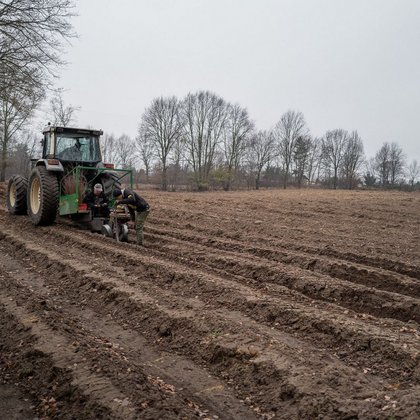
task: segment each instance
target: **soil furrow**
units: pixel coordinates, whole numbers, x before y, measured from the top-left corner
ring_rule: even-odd
[[[77,299],[69,300],[62,287],[57,287],[54,283],[46,282],[46,278],[33,273],[11,261],[4,264],[6,271],[13,267],[14,281],[9,277],[3,285],[20,303],[24,303],[32,313],[32,319],[42,319],[53,329],[73,339],[73,347],[77,353],[87,356],[83,359],[92,361],[90,369],[108,375],[118,388],[123,388],[130,396],[131,407],[141,408],[141,416],[153,418],[158,417],[145,408],[159,405],[161,416],[165,406],[163,400],[168,399],[167,412],[169,416],[176,414],[181,416],[185,408],[197,408],[195,413],[189,409],[183,414],[189,418],[206,414],[223,416],[224,418],[253,417],[252,411],[232,396],[224,385],[209,376],[208,372],[197,367],[190,361],[151,348],[146,339],[137,333],[123,328],[113,321],[110,316],[103,318],[87,308],[82,308]],[[139,385],[145,382],[153,384],[157,389],[144,389]],[[169,392],[170,396],[158,397],[162,390]],[[129,399],[118,399],[128,405]],[[136,393],[142,397],[137,401]],[[186,370],[188,376],[183,378]],[[176,396],[178,401],[172,401]],[[204,404],[204,408],[199,405]]]
[[[155,237],[164,239],[167,244],[171,238],[175,242],[180,241],[191,246],[196,248],[197,244],[210,249],[224,250],[224,251],[243,254],[252,258],[258,257],[262,261],[270,262],[275,261],[324,274],[344,280],[353,282],[370,287],[373,287],[417,298],[420,297],[420,282],[409,277],[392,273],[383,269],[367,267],[359,264],[350,264],[337,259],[327,258],[321,256],[315,257],[301,252],[284,250],[278,247],[244,247],[241,242],[232,240],[228,241],[190,234],[179,231],[151,227],[147,230],[152,233],[148,236],[151,241]]]
[[[311,336],[314,343],[319,342],[321,333],[323,342],[348,363],[361,363],[365,358],[365,365],[375,365],[375,371],[383,371],[386,377],[398,376],[401,371],[400,363],[404,360],[405,369],[400,380],[404,381],[410,378],[410,373],[416,364],[416,358],[409,354],[410,349],[417,348],[415,337],[412,333],[406,335],[405,348],[398,345],[405,330],[403,324],[397,322],[387,327],[384,321],[373,319],[370,326],[365,325],[370,318],[362,314],[354,313],[352,323],[345,323],[349,316],[347,311],[339,307],[335,308],[330,304],[323,310],[320,304],[303,298],[284,289],[279,289],[278,298],[273,298],[274,289],[270,288],[270,295],[260,287],[256,290],[222,278],[204,277],[189,271],[187,276],[179,268],[170,266],[165,261],[166,269],[161,269],[161,261],[142,256],[137,257],[131,256],[126,250],[131,246],[126,244],[119,245],[124,251],[115,255],[117,246],[110,242],[108,256],[113,266],[133,266],[140,267],[146,282],[141,283],[142,290],[151,289],[147,282],[153,282],[163,288],[170,288],[173,293],[182,295],[193,303],[197,293],[206,303],[211,295],[214,304],[221,307],[229,306],[248,314],[259,322],[264,322],[276,327],[281,325],[290,329],[295,333],[300,333],[305,341]],[[61,236],[68,246],[80,237],[79,245],[84,247],[84,254],[88,250],[93,259],[99,260],[103,251],[103,239],[96,235],[64,232],[55,230],[56,238]],[[139,279],[135,277],[129,279],[130,274],[125,273],[126,282],[140,287]],[[398,363],[382,366],[386,360],[393,361],[398,354]],[[103,276],[109,275],[112,269],[108,267]],[[77,256],[72,246],[72,257],[77,260]],[[236,296],[233,304],[231,298],[232,294]],[[152,289],[150,293],[159,293],[159,291]],[[95,244],[101,245],[95,252]],[[414,337],[414,341],[410,344],[410,337]],[[101,271],[96,266],[95,272]],[[313,328],[307,329],[308,323]],[[115,272],[117,276],[119,268]],[[88,242],[86,236],[90,238]]]
[[[99,414],[105,418],[135,418],[133,411],[130,407],[118,404],[116,400],[123,401],[127,398],[103,378],[87,371],[86,364],[81,357],[73,352],[71,344],[61,335],[54,332],[43,323],[31,312],[27,311],[15,303],[13,298],[2,291],[0,295],[1,315],[3,319],[7,319],[2,333],[7,334],[7,327],[14,326],[13,330],[21,330],[21,342],[27,342],[25,349],[18,357],[14,355],[11,362],[15,364],[21,378],[35,378],[31,388],[32,393],[39,392],[38,410],[47,410],[47,415],[54,415],[58,409],[62,410],[75,401],[78,406],[82,402],[88,410],[85,414],[92,419]],[[41,377],[48,374],[58,377],[63,376],[66,380],[57,385],[49,379],[52,384],[44,383]],[[36,391],[39,385],[43,387],[44,391]],[[79,393],[77,397],[72,396]],[[84,411],[82,406],[79,409]],[[76,407],[71,407],[73,411]]]
[[[28,395],[40,418],[131,418],[317,418],[416,419],[420,410],[419,316],[420,266],[420,198],[417,194],[321,191],[265,191],[191,194],[144,191],[144,196],[153,206],[145,228],[145,247],[136,246],[134,230],[130,230],[130,243],[121,243],[72,227],[66,218],[49,227],[34,227],[26,217],[12,217],[0,208],[0,318],[0,377],[22,395]],[[50,344],[51,349],[37,350],[37,343]],[[43,328],[37,331],[27,326],[26,321]]]
[[[366,410],[365,403],[359,402],[360,396],[350,401],[345,394],[340,394],[340,388],[353,388],[353,395],[358,395],[357,389],[364,389],[363,396],[375,393],[367,391],[369,387],[366,377],[341,366],[332,360],[318,359],[317,354],[306,355],[298,350],[296,345],[292,346],[290,341],[286,343],[283,334],[273,334],[270,329],[265,330],[260,325],[257,330],[261,332],[256,335],[248,329],[246,334],[240,332],[242,324],[253,325],[242,316],[237,317],[240,321],[233,328],[230,324],[234,319],[228,319],[229,323],[214,320],[214,313],[226,320],[228,313],[224,311],[214,311],[205,313],[197,329],[197,316],[191,319],[190,311],[184,311],[183,315],[173,309],[164,309],[161,303],[155,306],[147,305],[148,299],[137,295],[134,290],[125,289],[123,292],[114,286],[108,290],[102,289],[101,302],[107,302],[111,298],[120,302],[119,307],[127,307],[129,302],[134,304],[131,309],[123,318],[127,322],[130,316],[148,313],[148,318],[158,319],[158,324],[152,323],[155,331],[163,321],[171,323],[170,335],[174,335],[174,348],[178,350],[192,347],[198,356],[204,349],[205,353],[201,355],[202,361],[210,362],[210,367],[221,366],[227,370],[229,377],[236,379],[239,365],[242,376],[247,370],[264,372],[265,381],[282,378],[283,385],[277,391],[282,402],[291,400],[295,403],[297,399],[301,407],[306,407],[310,414],[314,408],[313,389],[319,381],[325,384],[331,381],[327,399],[317,399],[316,410],[334,410],[331,412],[353,412],[355,404],[360,412]],[[80,265],[71,278],[76,279],[84,273],[84,282],[90,277]],[[183,325],[187,327],[192,337],[180,337],[177,330]],[[218,337],[208,337],[213,328],[219,328],[224,333]],[[301,369],[296,369],[291,361],[292,354],[300,360]],[[43,253],[39,248],[28,246],[32,255]],[[58,267],[60,257],[53,257],[54,272]],[[75,279],[67,287],[80,288]],[[107,279],[104,283],[110,286],[117,279]],[[201,344],[200,349],[192,343],[190,339]],[[98,279],[94,278],[94,285],[98,288]],[[207,360],[208,354],[212,354],[211,359]],[[139,324],[137,318],[133,327]],[[311,372],[318,372],[315,378]],[[53,258],[49,252],[48,259]],[[71,269],[67,266],[68,274]],[[260,401],[256,398],[258,406]],[[341,378],[338,382],[335,378]],[[163,335],[167,334],[166,329]]]
[[[226,358],[226,351],[231,348],[229,344],[224,346],[220,346],[220,342],[219,341],[218,353],[221,352],[223,358]],[[172,322],[173,327],[170,327],[174,330],[174,334],[178,326],[177,325],[173,323],[174,319],[170,317],[169,320],[169,322],[173,321]],[[219,326],[221,331],[226,331],[227,329],[227,327],[223,325]],[[231,355],[232,350],[229,350],[227,354],[231,356],[229,357],[232,357],[232,353]],[[258,347],[256,346],[253,351],[258,351]],[[109,299],[103,298],[102,300],[106,302]],[[249,354],[249,349],[247,352],[245,348],[245,354]],[[349,373],[348,373],[344,376],[350,377]],[[256,342],[258,341],[254,339],[250,341]],[[318,371],[322,370],[318,367],[317,370]],[[282,353],[284,352],[284,348],[282,348]],[[225,312],[224,314],[223,312],[223,316],[226,316]],[[95,287],[97,287],[97,285],[95,282]],[[191,332],[191,325],[189,328]],[[184,342],[183,347],[185,347],[185,343]],[[56,258],[56,260],[59,260],[59,258]],[[246,320],[243,320],[243,322],[246,322]],[[119,297],[115,296],[116,299]],[[111,293],[115,293],[113,292],[111,291]],[[114,295],[115,294],[111,295],[114,296]],[[168,320],[169,319],[165,320],[168,321]],[[348,386],[348,384],[345,385]],[[33,256],[33,251],[32,254]],[[321,369],[324,370],[326,369]]]
[[[339,304],[347,308],[368,313],[375,316],[398,319],[402,321],[420,321],[420,305],[418,299],[396,293],[376,289],[315,273],[296,267],[291,269],[287,264],[253,258],[252,260],[245,255],[227,252],[222,256],[217,251],[201,250],[196,248],[182,254],[182,257],[218,270],[222,269],[232,274],[245,277],[262,284],[273,283],[288,287],[314,299],[319,299]],[[175,244],[171,245],[165,244],[160,246],[163,255],[176,253],[181,254],[179,245]]]
[[[202,226],[204,224],[196,225],[190,223],[178,224],[174,227],[170,219],[160,218],[154,217],[152,226],[150,226],[150,231],[160,231],[177,238],[187,237],[187,240],[195,241],[199,240],[203,243],[211,244],[216,247],[220,242],[224,242],[221,246],[232,243],[246,244],[252,244],[258,248],[263,244],[266,248],[314,255],[331,257],[339,261],[346,261],[403,275],[410,277],[416,280],[420,280],[420,270],[418,267],[398,261],[376,256],[372,257],[364,254],[357,254],[353,252],[344,252],[332,247],[327,241],[324,247],[319,244],[315,247],[306,245],[299,241],[292,242],[271,237],[266,235],[262,236],[259,235],[246,241],[242,240],[240,241],[236,239],[237,234],[229,235],[219,229],[213,230]],[[304,234],[308,235],[306,229]],[[250,247],[251,250],[255,247]]]

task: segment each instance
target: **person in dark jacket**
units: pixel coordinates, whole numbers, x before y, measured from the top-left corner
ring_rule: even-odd
[[[109,217],[110,211],[108,205],[109,205],[109,201],[105,194],[104,194],[102,185],[98,183],[94,186],[93,190],[85,195],[83,202],[87,204],[92,213],[92,217]]]
[[[145,221],[149,213],[150,209],[149,205],[145,199],[133,191],[126,189],[116,189],[113,193],[114,198],[116,199],[115,204],[117,205],[122,204],[127,205],[132,221],[135,221],[136,230],[137,238],[137,243],[142,246],[144,239],[143,229]]]

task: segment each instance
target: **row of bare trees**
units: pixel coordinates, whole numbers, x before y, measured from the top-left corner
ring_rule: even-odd
[[[224,188],[228,190],[241,163],[251,134],[254,129],[254,125],[250,119],[247,110],[237,105],[232,105],[216,95],[207,91],[202,91],[194,94],[190,93],[185,99],[179,100],[175,97],[154,99],[142,116],[137,139],[137,147],[145,167],[149,169],[151,160],[157,159],[160,165],[162,174],[162,187],[165,191],[168,185],[167,172],[170,164],[177,166],[188,165],[191,169],[198,190],[207,189],[211,173],[219,161],[223,159],[225,170]]]
[[[290,110],[283,114],[271,131],[257,131],[246,109],[236,104],[231,104],[211,92],[201,91],[196,93],[191,93],[181,100],[175,97],[155,98],[141,116],[137,138],[132,139],[126,135],[118,137],[111,135],[105,136],[103,147],[104,158],[123,167],[142,167],[147,181],[159,182],[163,190],[175,188],[181,184],[200,190],[216,187],[221,187],[227,190],[244,186],[258,189],[262,186],[290,186],[317,185],[333,188],[354,188],[359,185],[389,187],[396,187],[408,178],[413,187],[418,177],[416,161],[408,167],[401,148],[396,144],[385,143],[372,160],[365,160],[363,141],[357,131],[349,132],[343,129],[328,130],[321,138],[311,136],[303,114],[297,111]]]
[[[155,99],[143,114],[139,125],[138,136],[134,139],[125,134],[118,136],[106,133],[102,140],[102,152],[104,161],[111,162],[120,167],[143,168],[142,182],[158,182],[162,189],[175,189],[181,186],[201,190],[212,188],[231,189],[245,187],[258,189],[262,186],[289,186],[318,185],[331,188],[353,188],[359,185],[396,188],[406,179],[413,188],[420,175],[420,168],[416,161],[407,166],[403,150],[395,143],[385,143],[373,158],[368,161],[364,159],[363,142],[356,130],[350,133],[342,129],[329,130],[321,138],[311,137],[302,112],[286,111],[271,131],[257,131],[244,108],[230,104],[208,91],[188,95],[182,102],[175,97]],[[78,108],[64,103],[60,89],[50,102],[51,120],[56,124],[66,126],[73,121]],[[23,132],[23,141],[15,144],[9,150],[10,169],[15,171],[36,148],[35,136]]]
[[[303,113],[291,110],[282,115],[271,131],[257,131],[246,109],[236,104],[231,104],[214,94],[206,91],[201,91],[180,100],[175,97],[154,99],[142,115],[138,135],[135,142],[142,162],[148,175],[154,161],[161,170],[161,185],[164,190],[168,187],[167,171],[169,167],[183,167],[190,171],[197,189],[208,189],[210,178],[216,174],[224,189],[229,190],[235,182],[252,179],[253,184],[258,190],[265,168],[277,166],[282,178],[282,185],[285,189],[291,180],[300,187],[304,184],[319,182],[321,178],[332,180],[332,187],[337,188],[339,181],[344,178],[347,188],[353,188],[357,179],[357,175],[364,158],[362,140],[356,131],[350,133],[341,129],[329,131],[320,139],[311,137]]]
[[[395,143],[385,143],[376,154],[373,161],[373,172],[377,174],[378,182],[382,187],[391,186],[395,186],[400,180],[401,176],[403,176],[405,172],[405,168],[406,164],[405,160],[405,156],[401,147]]]

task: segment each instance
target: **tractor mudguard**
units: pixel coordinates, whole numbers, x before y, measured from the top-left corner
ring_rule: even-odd
[[[48,171],[59,172],[64,172],[64,169],[62,163],[57,159],[40,159],[36,162],[35,166],[45,166]]]

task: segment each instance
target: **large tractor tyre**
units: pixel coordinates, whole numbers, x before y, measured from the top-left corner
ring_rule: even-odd
[[[103,186],[104,193],[108,199],[113,199],[113,195],[112,194],[115,189],[121,189],[121,184],[117,175],[113,172],[104,172],[101,178],[101,182]]]
[[[28,183],[27,179],[19,175],[16,175],[11,177],[8,183],[7,196],[6,202],[9,213],[16,215],[20,215],[27,214],[27,195]]]
[[[49,225],[53,223],[57,215],[59,195],[59,185],[57,177],[54,173],[49,172],[44,166],[37,166],[32,171],[29,179],[28,194],[28,212],[31,220],[34,225]]]

